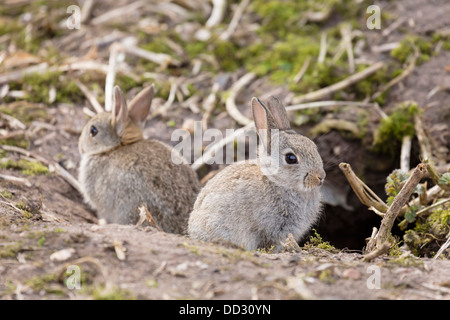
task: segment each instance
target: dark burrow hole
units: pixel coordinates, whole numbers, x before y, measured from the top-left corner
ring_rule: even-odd
[[[346,205],[352,207],[351,211],[340,205],[336,206],[324,205],[322,217],[315,228],[325,242],[327,241],[338,249],[361,250],[365,247],[367,238],[371,236],[373,228],[379,229],[382,218],[377,215],[361,203],[353,191],[344,175],[338,167],[339,163],[344,162],[349,163],[356,174],[362,180],[385,202],[387,198],[385,190],[386,179],[392,171],[399,168],[400,155],[390,157],[372,153],[358,140],[353,140],[344,139],[337,131],[332,131],[315,141],[324,160],[324,166],[327,172],[328,183],[332,184],[346,196]],[[420,162],[419,157],[420,152],[417,140],[413,139],[410,168],[414,168]],[[394,223],[392,231],[393,235],[402,239],[404,232],[397,227],[398,221]],[[333,146],[337,146],[342,150],[340,155],[331,155],[329,150],[333,150]],[[307,242],[310,236],[315,234],[313,230],[301,242]]]

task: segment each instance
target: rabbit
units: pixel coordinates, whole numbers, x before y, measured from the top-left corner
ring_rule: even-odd
[[[146,118],[149,112],[154,92],[153,85],[142,90],[131,102],[128,108],[121,89],[115,85],[114,90],[112,113],[101,113],[90,119],[84,127],[79,140],[79,151],[81,155],[81,160],[79,170],[79,180],[85,201],[96,211],[99,218],[105,219],[107,223],[134,224],[139,220],[138,206],[145,205],[162,230],[166,232],[186,234],[189,214],[200,188],[200,184],[196,174],[188,165],[186,160],[172,148],[157,140],[145,140],[142,133]],[[172,157],[176,159],[175,164]]]
[[[260,141],[256,160],[248,160],[237,162],[226,167],[206,183],[197,198],[189,218],[188,233],[191,238],[206,241],[230,242],[247,250],[270,249],[277,253],[283,249],[281,242],[286,240],[290,232],[298,243],[320,216],[321,212],[321,187],[325,178],[322,159],[314,142],[292,130],[285,109],[279,100],[273,97],[265,104],[255,97],[251,101],[252,114]]]

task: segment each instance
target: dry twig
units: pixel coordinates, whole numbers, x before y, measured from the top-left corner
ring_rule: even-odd
[[[381,247],[374,250],[368,253],[363,256],[363,261],[365,262],[369,262],[378,257],[388,252],[390,245],[387,243],[383,243],[383,244]]]
[[[410,162],[411,144],[411,140],[412,142],[411,136],[404,136],[402,142],[401,152],[400,159],[400,169],[404,172],[409,172],[410,168]]]
[[[416,212],[416,214],[417,216],[430,210],[440,206],[450,201],[450,198],[446,198],[431,205]]]
[[[105,111],[109,113],[112,109],[113,97],[113,91],[115,79],[117,59],[120,51],[122,50],[122,46],[118,43],[113,43],[110,48],[109,64],[108,71],[106,76],[105,85]]]
[[[406,22],[407,18],[405,17],[400,17],[390,25],[382,31],[382,35],[385,37],[387,36],[399,27],[405,22]]]
[[[109,20],[131,13],[136,12],[137,9],[144,5],[144,2],[139,0],[130,4],[110,10],[92,19],[91,22],[92,25],[98,25],[106,22]]]
[[[226,108],[228,112],[233,119],[240,124],[246,126],[253,121],[243,115],[237,108],[235,100],[237,95],[242,88],[250,83],[256,76],[254,73],[250,72],[241,77],[237,82],[234,83],[229,92],[228,98],[226,100]]]
[[[165,69],[168,65],[172,65],[176,66],[180,65],[180,62],[169,55],[164,53],[157,53],[146,50],[133,45],[127,44],[129,45],[121,45],[121,49],[122,51],[136,56],[150,61],[160,65]]]
[[[405,70],[398,76],[391,80],[386,84],[381,87],[373,96],[372,94],[371,100],[375,100],[387,90],[395,85],[404,79],[411,74],[414,69],[416,65],[416,61],[418,56],[417,48],[416,51],[411,61],[411,62]]]
[[[317,61],[319,64],[323,64],[324,63],[327,51],[327,37],[325,32],[321,34],[320,43],[320,48],[319,55]]]
[[[352,75],[345,79],[327,87],[319,89],[319,90],[305,94],[306,95],[298,96],[293,98],[293,103],[296,104],[301,103],[307,101],[311,101],[318,100],[324,97],[332,94],[336,92],[352,85],[368,77],[386,65],[383,61],[379,61],[371,66],[359,72]]]
[[[388,206],[363,182],[360,180],[352,170],[350,165],[346,163],[340,163],[339,167],[346,177],[350,184],[350,185],[360,201],[368,207],[373,207],[384,214],[388,210]]]
[[[391,235],[391,230],[393,226],[395,220],[403,206],[407,203],[414,189],[427,172],[425,164],[421,163],[414,170],[396,197],[395,197],[393,202],[386,212],[385,216],[383,217],[379,231],[377,237],[377,241],[376,245],[377,249],[381,249],[384,244],[389,242],[389,239]]]
[[[219,89],[220,85],[217,81],[213,85],[211,92],[208,96],[204,101],[203,104],[203,108],[204,112],[202,118],[202,126],[203,130],[206,130],[208,125],[208,121],[211,114],[214,108],[216,101],[217,93]]]
[[[224,41],[227,41],[235,31],[244,12],[250,2],[250,0],[242,0],[237,7],[235,12],[226,31],[225,31],[220,35],[220,39]]]
[[[94,94],[83,84],[80,81],[76,80],[75,79],[75,83],[80,90],[81,90],[88,100],[96,112],[96,113],[100,113],[104,112],[104,109],[103,108],[97,100]]]
[[[345,24],[341,29],[341,33],[343,40],[344,41],[347,54],[349,67],[349,72],[354,74],[355,70],[355,64],[353,50],[352,42],[352,38],[351,25],[349,24]]]
[[[421,120],[419,116],[416,115],[414,118],[415,130],[416,134],[419,144],[421,152],[421,159],[424,160],[429,160],[431,157],[431,148],[429,140],[426,134]]]
[[[140,212],[143,212],[145,215],[145,217],[149,225],[150,226],[155,227],[158,231],[163,232],[162,228],[159,225],[154,218],[150,213],[148,209],[145,205],[143,205],[139,207]]]
[[[307,57],[304,62],[300,70],[299,71],[295,76],[293,80],[296,83],[298,83],[306,72],[308,68],[311,61],[311,57]]]
[[[225,0],[214,0],[212,1],[213,5],[213,8],[210,16],[205,24],[207,28],[211,28],[219,24],[220,24],[223,19],[226,7],[227,7],[227,1]]]
[[[27,187],[31,187],[32,185],[28,180],[24,178],[16,177],[8,175],[0,174],[0,179],[11,182],[16,183],[24,184]]]
[[[450,232],[447,236],[448,239],[447,240],[442,246],[433,258],[433,260],[436,260],[450,245]]]

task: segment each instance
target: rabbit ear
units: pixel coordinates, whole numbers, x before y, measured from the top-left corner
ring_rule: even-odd
[[[272,129],[274,124],[269,110],[266,107],[257,97],[253,97],[251,101],[252,113],[255,124],[256,130],[263,144],[266,149],[270,148],[270,129]]]
[[[286,110],[279,98],[274,96],[271,96],[271,97],[267,104],[267,107],[271,114],[276,125],[276,128],[280,130],[290,130],[291,128],[290,122],[288,118]]]
[[[154,85],[152,84],[151,86],[144,89],[131,101],[129,108],[129,115],[130,119],[134,121],[137,125],[143,126],[147,117],[148,116],[154,94]]]
[[[114,126],[119,137],[125,128],[128,116],[128,111],[126,101],[122,91],[118,85],[114,87],[113,99],[112,122],[113,128]]]

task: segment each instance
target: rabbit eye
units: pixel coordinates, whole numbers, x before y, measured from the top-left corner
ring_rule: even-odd
[[[91,137],[95,137],[98,133],[98,129],[94,126],[91,126],[90,131],[90,135]]]
[[[294,164],[298,163],[297,157],[293,154],[291,153],[287,154],[286,153],[285,159],[288,164]]]

